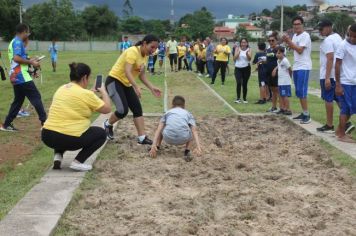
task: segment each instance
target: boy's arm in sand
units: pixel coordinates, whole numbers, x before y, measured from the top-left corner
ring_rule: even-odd
[[[157,153],[157,145],[159,141],[160,135],[162,135],[163,130],[165,126],[166,125],[162,122],[160,122],[156,131],[155,134],[153,142],[151,149],[149,153],[151,157],[156,157]]]
[[[191,124],[191,128],[193,136],[195,142],[197,147],[196,146],[196,151],[198,155],[201,155],[202,153],[202,151],[199,138],[198,132],[196,128],[196,126],[192,125]]]

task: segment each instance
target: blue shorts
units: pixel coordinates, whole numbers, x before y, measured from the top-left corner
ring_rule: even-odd
[[[350,116],[354,114],[356,114],[356,85],[346,85],[342,84],[342,86],[344,94],[343,96],[338,97],[340,104],[340,115],[345,115]]]
[[[294,80],[296,96],[301,99],[306,98],[308,94],[308,85],[310,70],[296,70],[298,71],[293,71],[293,80]]]
[[[281,97],[291,97],[291,85],[280,85],[282,86],[278,86],[279,90],[279,93]]]
[[[53,62],[57,62],[57,55],[52,55],[51,58],[52,63]]]
[[[159,61],[163,61],[165,57],[165,55],[158,55]]]
[[[338,102],[338,99],[336,95],[335,94],[336,83],[334,79],[332,78],[330,79],[331,83],[331,88],[328,90],[326,90],[325,85],[325,79],[321,79],[320,81],[321,93],[321,98],[325,101],[329,103],[333,102],[334,101]]]

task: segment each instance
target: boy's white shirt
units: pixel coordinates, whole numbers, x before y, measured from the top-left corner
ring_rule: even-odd
[[[343,40],[337,50],[335,57],[342,60],[342,64],[340,74],[340,80],[341,84],[348,85],[356,85],[356,68],[355,70],[356,62],[356,45],[354,45],[350,44],[347,40]]]
[[[301,70],[310,70],[312,69],[311,50],[311,40],[310,35],[306,32],[305,31],[299,35],[295,34],[293,35],[292,42],[298,46],[299,47],[304,47],[303,53],[299,54],[295,49],[294,51],[294,60],[293,69],[294,71]]]
[[[278,86],[289,85],[291,85],[291,78],[289,72],[289,68],[291,68],[291,65],[289,61],[285,56],[282,60],[279,60],[277,61],[278,65]]]
[[[342,42],[342,39],[339,34],[335,33],[333,33],[327,37],[323,40],[320,46],[320,79],[325,79],[326,75],[327,59],[327,54],[332,53],[334,53],[334,63],[330,74],[330,78],[335,78],[335,61],[336,59],[335,54],[338,48]]]

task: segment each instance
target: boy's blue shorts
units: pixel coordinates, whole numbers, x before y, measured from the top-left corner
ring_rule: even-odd
[[[165,55],[158,55],[159,61],[163,61],[165,57]]]
[[[282,85],[277,87],[279,87],[279,93],[281,97],[291,97],[291,85]]]
[[[325,85],[325,79],[321,79],[320,81],[321,93],[321,98],[325,101],[329,103],[333,102],[334,101],[338,102],[338,99],[336,95],[335,94],[336,83],[334,79],[332,78],[330,79],[331,83],[331,88],[328,90],[326,90]]]
[[[53,62],[57,62],[57,55],[51,55],[51,61]]]
[[[356,114],[356,85],[346,85],[342,84],[344,95],[338,97],[340,104],[340,115],[345,115],[350,116],[354,114]]]
[[[310,70],[295,70],[297,71],[293,71],[293,80],[294,80],[296,96],[301,99],[306,98],[308,94],[308,85]]]

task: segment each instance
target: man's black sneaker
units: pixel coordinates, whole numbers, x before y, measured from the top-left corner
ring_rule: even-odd
[[[153,144],[152,140],[150,140],[146,135],[145,137],[142,141],[138,141],[139,144],[144,145],[152,145]]]
[[[304,114],[302,113],[296,117],[293,117],[293,120],[303,120],[304,118]]]
[[[14,124],[11,124],[5,127],[4,125],[1,125],[0,129],[1,131],[14,132],[19,130],[12,125]]]
[[[108,140],[113,140],[114,138],[114,136],[113,125],[111,125],[107,122],[109,121],[107,119],[104,123],[104,127],[106,134]]]
[[[310,115],[304,115],[303,119],[301,121],[300,119],[300,124],[307,124],[311,123],[311,119]]]
[[[184,159],[186,162],[190,162],[193,158],[192,158],[190,150],[185,150],[184,155]]]
[[[292,115],[292,112],[289,110],[285,110],[283,113],[283,115],[288,115],[288,116]]]
[[[345,133],[348,134],[352,132],[355,128],[355,127],[351,122],[347,122],[346,125],[345,129]]]
[[[258,100],[258,101],[254,103],[256,104],[265,104],[266,102],[266,100]]]
[[[331,126],[331,127],[326,124],[325,125],[316,129],[318,132],[333,133],[334,133],[334,126]]]
[[[281,109],[277,112],[275,113],[278,114],[280,114],[278,115],[284,114],[285,110]]]

